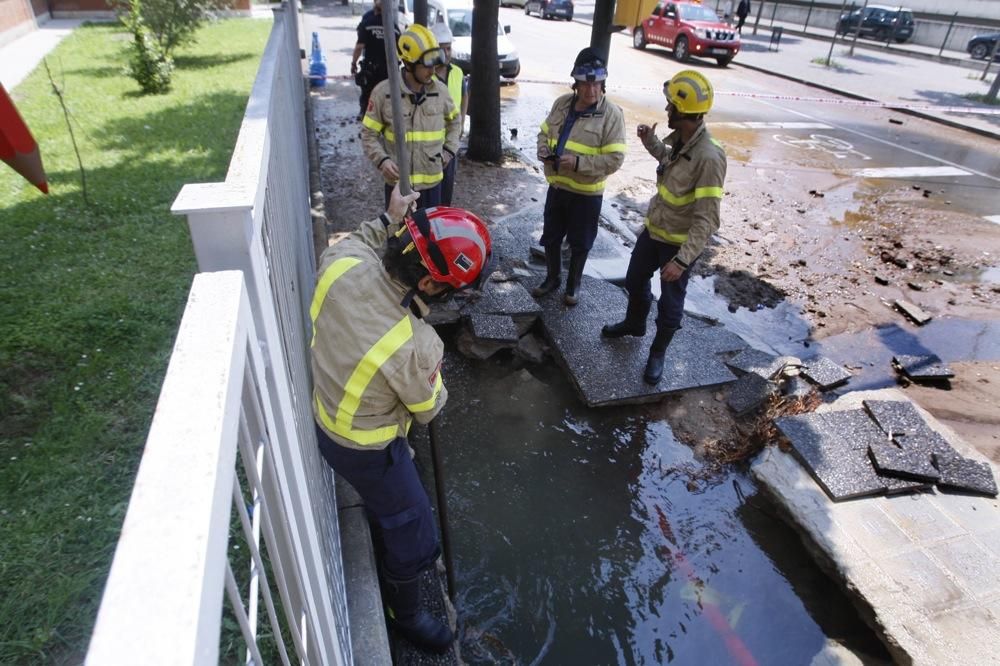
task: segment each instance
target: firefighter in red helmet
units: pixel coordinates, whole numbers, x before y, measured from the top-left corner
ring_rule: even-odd
[[[408,640],[430,650],[443,652],[454,639],[450,628],[419,609],[419,573],[432,566],[441,552],[429,501],[412,460],[407,434],[414,420],[426,424],[441,410],[448,396],[440,373],[444,347],[435,330],[422,319],[428,311],[427,302],[447,298],[452,292],[477,284],[491,256],[491,239],[485,224],[475,215],[459,208],[437,207],[406,213],[419,194],[403,195],[395,187],[387,211],[322,253],[310,314],[314,325],[311,349],[314,386],[313,407],[320,450],[327,463],[353,486],[362,498],[383,547],[381,566],[392,626]]]

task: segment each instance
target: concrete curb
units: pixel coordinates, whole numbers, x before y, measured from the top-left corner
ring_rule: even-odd
[[[733,61],[729,66],[737,66],[794,82],[810,87],[857,100],[889,104],[888,102],[849,91],[825,85],[790,75],[776,72],[765,68],[737,61]],[[1000,133],[981,128],[970,126],[959,122],[933,115],[924,112],[887,106],[892,111],[926,120],[993,139],[1000,139]]]

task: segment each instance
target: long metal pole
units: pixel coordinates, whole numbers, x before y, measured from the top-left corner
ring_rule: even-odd
[[[855,33],[850,49],[850,57],[854,56],[855,47],[860,34],[860,23],[859,28]],[[865,0],[861,16],[863,21],[864,14],[864,10],[867,8],[868,0]]]
[[[396,46],[395,30],[397,10],[396,2],[383,2],[382,16],[383,20],[383,38],[385,49],[392,110],[392,130],[394,134],[394,145],[396,149],[396,162],[399,172],[399,186],[401,194],[406,195],[411,193],[409,174],[409,155],[406,143],[406,129],[403,123],[403,118],[401,96],[402,82]]]
[[[1000,38],[994,42],[992,50],[986,60],[986,64],[979,80],[985,80],[989,72],[991,66],[998,53],[998,48],[1000,48]],[[996,99],[996,86],[994,85],[987,97],[990,99]],[[1000,78],[1000,74],[998,74],[996,78]]]
[[[764,4],[765,4],[763,0],[760,0],[758,7],[758,10],[755,21],[752,34],[755,35],[757,34],[761,16],[763,9]]]
[[[445,563],[447,587],[449,598],[454,602],[455,596],[455,589],[454,572],[445,488],[444,469],[437,441],[437,420],[433,419],[428,425],[428,434],[434,471],[435,489],[442,540],[442,549]]]
[[[829,67],[832,61],[832,54],[837,38],[837,29],[835,24],[834,32],[831,44],[826,62],[826,66]],[[843,0],[842,6],[840,11],[840,15],[843,15],[847,4],[847,0]],[[860,32],[860,22],[858,28]],[[848,27],[850,24],[848,22]],[[853,9],[853,3],[852,6]]]
[[[809,21],[815,4],[815,0],[811,0],[803,28],[803,33],[807,32]]]

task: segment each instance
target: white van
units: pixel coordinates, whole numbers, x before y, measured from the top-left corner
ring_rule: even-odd
[[[428,0],[428,24],[447,21],[453,34],[452,53],[453,62],[467,74],[471,73],[471,39],[473,3],[469,0]],[[519,55],[509,37],[510,25],[502,26],[498,24],[497,49],[500,77],[512,79],[517,77],[520,71]],[[399,0],[399,23],[405,27],[412,23],[413,11],[413,0]]]

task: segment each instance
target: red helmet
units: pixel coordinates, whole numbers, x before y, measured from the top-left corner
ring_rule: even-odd
[[[426,209],[418,209],[404,221],[415,247],[434,281],[448,284],[457,290],[475,284],[490,261],[491,255],[491,238],[485,223],[474,214],[459,208],[440,206]]]

